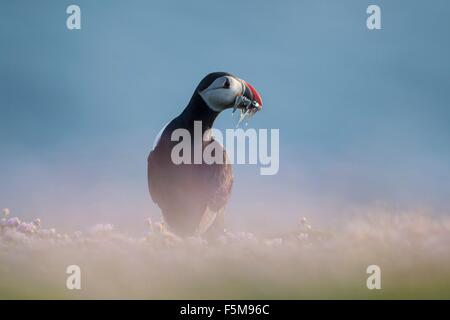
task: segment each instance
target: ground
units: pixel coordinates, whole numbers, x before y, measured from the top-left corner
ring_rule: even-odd
[[[69,299],[92,298],[181,299],[368,299],[426,298],[450,299],[450,218],[412,212],[402,213],[379,212],[361,215],[334,229],[321,230],[320,226],[310,226],[304,218],[284,233],[271,236],[229,231],[220,240],[213,244],[198,238],[179,239],[171,235],[160,224],[150,224],[148,232],[140,236],[125,235],[110,225],[98,225],[83,233],[61,235],[55,230],[48,230],[36,223],[28,228],[6,225],[9,219],[3,220],[0,232],[0,299]],[[67,290],[66,285],[66,267],[74,264],[81,267],[81,290]],[[366,270],[369,265],[378,265],[381,269],[381,290],[369,290],[366,286],[367,275]]]

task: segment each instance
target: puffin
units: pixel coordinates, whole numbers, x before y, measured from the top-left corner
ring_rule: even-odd
[[[170,231],[181,237],[196,236],[207,238],[217,237],[224,233],[224,210],[230,196],[233,184],[233,174],[231,165],[225,149],[210,133],[216,118],[221,112],[230,109],[241,111],[241,119],[247,115],[252,115],[262,109],[262,98],[256,89],[246,81],[226,72],[214,72],[205,76],[197,86],[189,102],[182,112],[162,128],[155,140],[147,161],[148,185],[151,198],[160,208],[164,221]],[[199,143],[191,139],[191,151],[195,148],[194,144],[198,143],[203,151],[207,148],[212,148],[214,157],[221,154],[223,161],[217,161],[212,163],[189,161],[182,163],[173,161],[172,150],[180,142],[172,137],[175,130],[180,129],[186,130],[194,137],[194,127],[200,123],[202,138]]]

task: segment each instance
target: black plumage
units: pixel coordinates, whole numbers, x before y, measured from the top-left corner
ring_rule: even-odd
[[[171,140],[172,131],[181,128],[188,130],[194,137],[194,121],[202,121],[202,134],[207,130],[211,129],[216,118],[222,110],[216,111],[210,108],[199,93],[206,89],[215,80],[221,77],[234,76],[224,72],[216,72],[208,75],[200,82],[187,106],[182,113],[171,121],[163,130],[160,137],[148,158],[148,179],[150,195],[154,202],[160,207],[165,221],[171,230],[177,234],[183,236],[198,234],[205,234],[217,235],[224,231],[224,208],[230,196],[233,183],[232,166],[226,162],[222,164],[174,164],[171,158],[172,148],[179,142]],[[215,150],[222,153],[226,160],[226,150],[211,137],[207,140],[202,142],[202,149],[212,143],[216,143]],[[224,89],[231,84],[226,80],[224,84]],[[231,108],[231,105],[223,109]]]

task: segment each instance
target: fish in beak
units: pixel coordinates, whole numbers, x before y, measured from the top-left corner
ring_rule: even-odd
[[[250,119],[254,114],[262,109],[262,100],[260,95],[256,89],[252,85],[245,81],[241,79],[242,89],[242,94],[237,96],[233,108],[233,114],[238,108],[240,111],[240,118],[237,124],[237,128],[241,123],[245,118]]]

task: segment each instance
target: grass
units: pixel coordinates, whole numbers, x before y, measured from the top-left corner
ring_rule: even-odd
[[[5,219],[0,230],[0,299],[251,299],[450,299],[450,218],[411,213],[396,214],[387,212],[375,212],[354,218],[331,231],[310,227],[304,221],[276,237],[228,232],[219,242],[212,244],[196,238],[178,239],[159,226],[151,225],[147,234],[140,236],[130,236],[121,233],[109,225],[99,225],[82,234],[60,235],[55,231],[48,231],[38,226],[34,229],[5,226]],[[66,267],[73,264],[80,265],[82,274],[82,290],[66,290]],[[372,263],[381,267],[381,290],[368,290],[366,286],[366,267]]]

